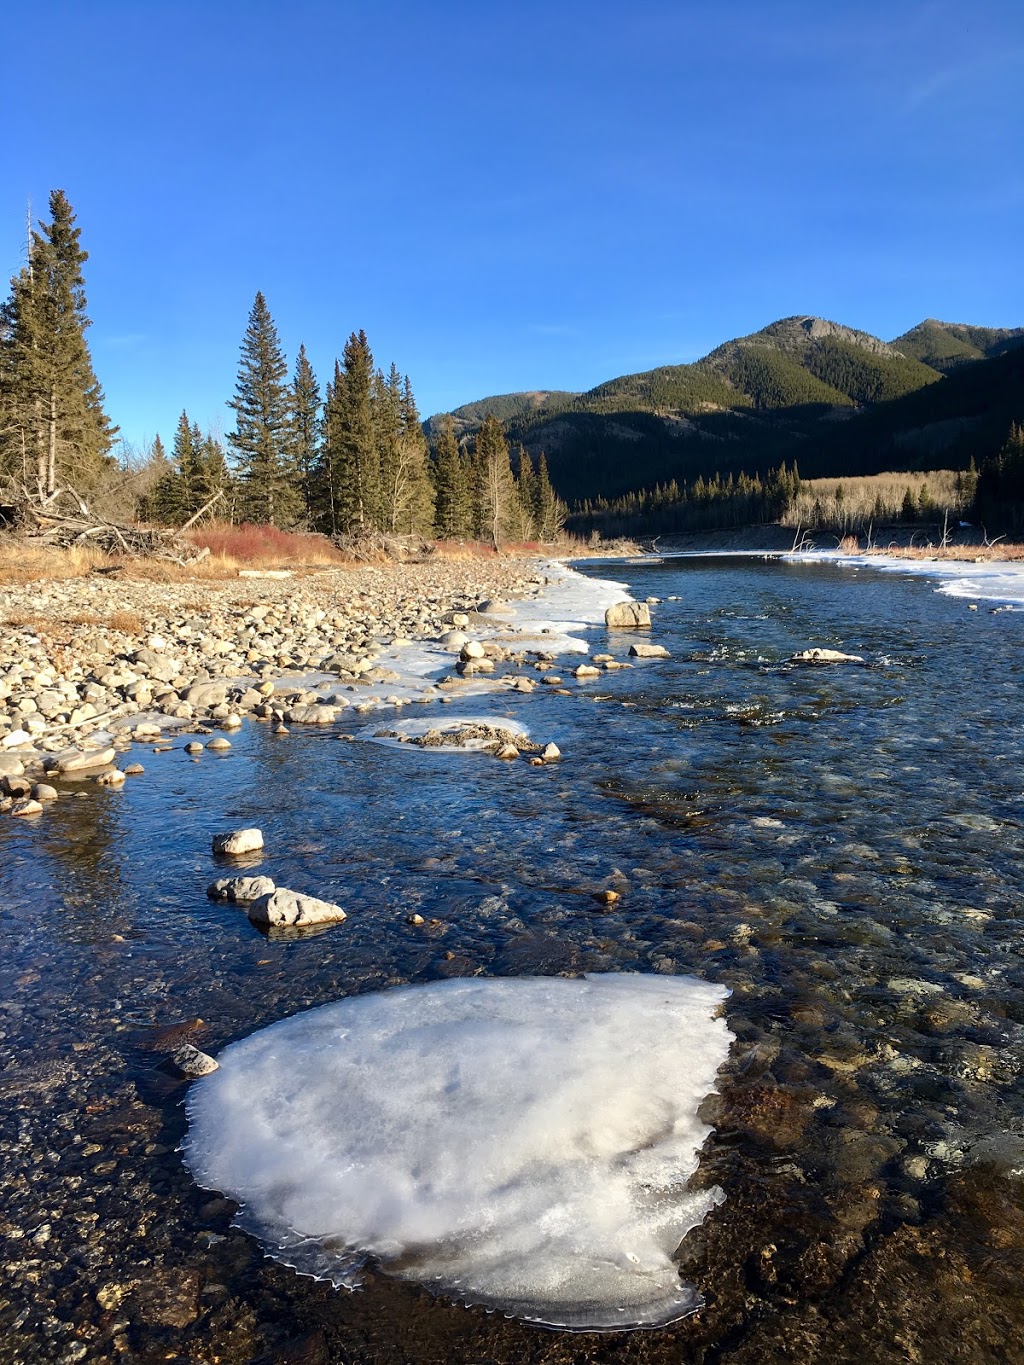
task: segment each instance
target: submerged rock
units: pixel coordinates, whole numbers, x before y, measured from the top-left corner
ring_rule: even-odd
[[[844,663],[861,664],[865,663],[864,657],[845,653],[836,650],[820,648],[813,648],[796,653],[789,658],[788,663],[795,665],[820,665]]]
[[[265,876],[226,878],[217,879],[208,885],[206,894],[212,900],[239,903],[254,901],[264,896],[272,894],[276,888],[273,880]]]

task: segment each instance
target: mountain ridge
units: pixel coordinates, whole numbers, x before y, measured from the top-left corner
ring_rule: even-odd
[[[504,404],[501,419],[509,437],[535,455],[544,449],[558,493],[569,500],[622,494],[661,481],[740,472],[763,473],[780,462],[798,460],[803,473],[877,472],[885,458],[930,468],[938,458],[966,463],[970,454],[984,458],[1001,421],[1020,420],[1014,396],[1018,361],[996,364],[1010,355],[1024,361],[1024,329],[990,328],[926,320],[890,342],[828,319],[797,313],[775,321],[753,333],[724,342],[698,361],[619,376],[582,393],[542,390],[475,401],[452,413],[460,438],[471,437],[491,404]],[[436,435],[438,417],[424,423],[429,436]],[[963,371],[982,370],[962,381]],[[975,433],[979,449],[968,450]]]

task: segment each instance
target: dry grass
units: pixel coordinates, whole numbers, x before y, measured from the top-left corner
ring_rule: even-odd
[[[122,610],[112,614],[106,622],[107,628],[128,634],[139,635],[144,631],[144,624],[137,613]]]
[[[75,547],[65,550],[12,538],[0,539],[0,584],[27,584],[44,580],[69,580],[100,572],[122,574],[128,579],[167,584],[192,581],[222,581],[236,579],[241,568],[289,569],[298,576],[327,568],[355,569],[369,562],[384,564],[391,562],[383,552],[369,560],[352,558],[321,535],[283,531],[273,527],[212,522],[187,534],[195,546],[209,550],[207,557],[195,564],[181,566],[166,560],[110,556],[93,547]],[[456,562],[496,559],[496,552],[490,544],[480,541],[435,541],[431,557]],[[586,553],[586,542],[566,536],[555,547],[532,542],[502,544],[501,554],[526,556],[556,553]],[[79,624],[102,624],[98,619],[82,620]]]
[[[82,577],[96,569],[111,564],[109,557],[94,547],[75,547],[65,550],[50,546],[37,546],[12,538],[0,543],[0,583],[25,584],[44,579],[70,579]]]
[[[886,557],[920,561],[937,560],[974,562],[1007,562],[1024,561],[1024,544],[998,542],[990,545],[963,545],[891,546],[884,548],[875,547],[866,553],[881,555]]]
[[[220,522],[211,522],[188,534],[188,538],[195,546],[210,550],[210,558],[235,567],[239,564],[269,568],[315,565],[341,565],[348,562],[343,554],[323,535],[283,531],[271,526],[246,523],[236,525]]]

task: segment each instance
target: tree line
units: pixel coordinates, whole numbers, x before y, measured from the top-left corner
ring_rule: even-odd
[[[493,543],[555,539],[562,529],[566,510],[552,487],[543,455],[535,462],[522,446],[512,455],[501,423],[489,417],[473,441],[456,441],[450,416],[444,419],[436,451],[428,445],[409,378],[392,365],[386,373],[376,366],[365,332],[352,332],[322,391],[303,344],[291,373],[266,298],[258,291],[248,317],[233,396],[227,403],[235,418],[225,443],[181,412],[169,454],[159,434],[134,472],[138,488],[134,511],[143,520],[182,526],[207,510],[224,519],[319,531],[332,536],[384,535],[486,539]],[[10,296],[0,308],[0,473],[6,485],[46,497],[62,484],[89,495],[114,479],[120,468],[112,453],[118,430],[109,420],[89,352],[80,230],[64,192],[54,190],[49,202],[51,221],[30,234],[26,265],[11,282]]]

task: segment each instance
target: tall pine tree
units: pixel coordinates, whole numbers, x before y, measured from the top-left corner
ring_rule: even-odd
[[[303,343],[299,349],[290,392],[290,461],[296,475],[307,524],[312,524],[315,516],[315,488],[321,431],[319,386]]]
[[[442,420],[440,433],[437,440],[434,464],[434,477],[436,492],[435,525],[436,534],[443,539],[466,539],[474,534],[473,510],[468,463],[458,444],[451,414],[446,414]]]
[[[289,388],[285,380],[287,366],[275,326],[262,292],[257,292],[242,345],[235,396],[228,404],[236,413],[236,428],[228,438],[235,452],[240,479],[241,515],[248,520],[280,526],[292,526],[301,514],[301,501],[291,460],[290,437],[291,433]]]
[[[518,526],[516,537],[520,542],[527,542],[534,539],[536,532],[537,488],[535,475],[531,457],[521,443],[518,450],[518,471],[517,482],[518,505],[517,514]]]
[[[537,533],[540,540],[546,543],[556,540],[564,528],[567,511],[565,504],[558,497],[551,483],[545,454],[542,450],[539,456],[536,476],[535,509],[535,518]]]
[[[364,331],[351,334],[344,349],[342,365],[336,367],[327,407],[322,473],[329,509],[323,528],[333,534],[366,532],[377,528],[380,508],[380,460],[375,429],[372,398],[374,378],[372,355]]]
[[[26,484],[34,484],[42,494],[53,493],[61,481],[72,483],[81,491],[88,490],[104,472],[117,430],[105,415],[103,392],[94,372],[85,334],[88,323],[82,268],[89,254],[82,249],[73,211],[63,191],[54,190],[49,198],[50,222],[31,234],[27,266],[12,280],[11,294],[0,322],[0,468],[20,472]]]

